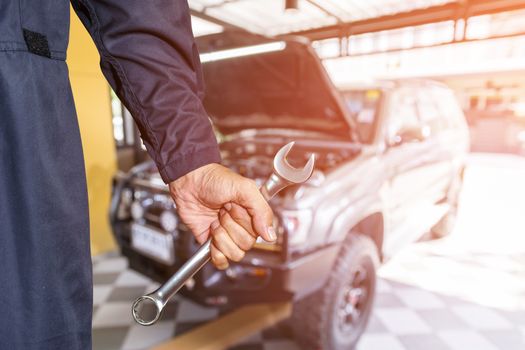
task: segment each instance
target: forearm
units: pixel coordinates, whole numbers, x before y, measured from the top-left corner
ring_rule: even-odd
[[[192,33],[189,11],[186,1],[152,1],[130,0],[124,2],[116,0],[72,0],[73,7],[90,33],[100,53],[102,70],[108,81],[119,97],[130,111],[138,126],[143,140],[148,152],[157,165],[163,180],[167,183],[203,165],[220,161],[218,147],[206,112],[202,104],[203,84],[201,68],[198,53]]]

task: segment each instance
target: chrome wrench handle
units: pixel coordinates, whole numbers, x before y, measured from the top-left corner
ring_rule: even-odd
[[[210,259],[210,254],[211,238],[198,249],[198,250],[172,277],[155,291],[149,294],[139,297],[133,302],[132,309],[132,315],[136,322],[144,326],[148,326],[157,322],[161,315],[163,309],[171,297],[177,293],[187,281],[197,273]],[[298,184],[303,183],[309,179],[314,169],[315,158],[312,153],[307,163],[303,169],[297,169],[291,166],[286,159],[286,157],[295,142],[290,142],[279,150],[274,158],[273,165],[273,172],[260,189],[264,198],[268,201],[280,191],[291,184]],[[148,304],[153,305],[155,312],[153,318],[147,319],[141,316],[141,308]]]
[[[149,294],[140,297],[135,300],[132,306],[132,315],[136,322],[144,326],[148,326],[157,322],[161,315],[163,309],[167,303],[185,284],[193,276],[210,260],[211,256],[210,250],[212,238],[206,241],[190,259],[166,282],[156,290]],[[273,172],[272,174],[260,189],[264,198],[268,201],[275,196],[278,192],[293,183],[287,181]],[[141,307],[145,306],[146,302],[152,304],[156,312],[152,319],[146,319],[140,315]]]
[[[173,276],[156,290],[153,292],[142,296],[136,299],[132,306],[132,315],[136,322],[144,326],[148,326],[153,324],[158,321],[164,308],[169,300],[181,289],[183,285],[201,269],[210,259],[210,253],[211,239],[208,239],[197,251]],[[147,306],[147,303],[153,304],[155,312],[153,318],[147,319],[141,316],[141,307]]]

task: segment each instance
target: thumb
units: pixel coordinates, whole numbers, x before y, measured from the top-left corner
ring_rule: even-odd
[[[252,219],[252,225],[256,234],[260,236],[265,240],[269,242],[273,242],[277,239],[275,231],[272,224],[273,222],[273,213],[269,205],[253,181],[249,180],[245,180],[239,190],[238,195],[238,204],[244,207],[250,215]]]

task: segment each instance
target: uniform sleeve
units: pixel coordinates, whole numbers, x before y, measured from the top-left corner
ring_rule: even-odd
[[[148,152],[155,162],[164,181],[168,183],[203,165],[221,161],[217,144],[208,116],[202,105],[203,91],[203,81],[199,57],[192,31],[187,0],[71,0],[73,8],[91,35],[100,53],[102,72],[114,90],[134,117]]]

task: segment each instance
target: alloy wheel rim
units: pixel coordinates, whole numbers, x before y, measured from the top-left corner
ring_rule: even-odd
[[[338,304],[337,315],[338,327],[341,332],[347,334],[353,331],[360,321],[361,317],[365,312],[367,305],[369,293],[369,281],[367,281],[367,274],[366,270],[362,265],[352,273],[352,277],[344,288]]]

